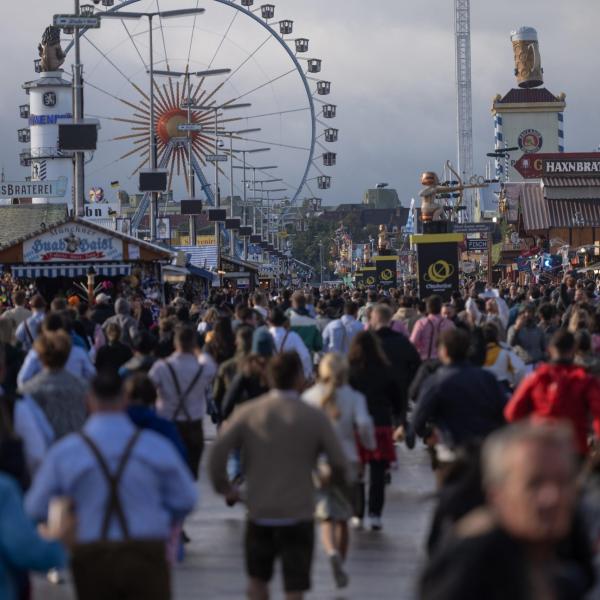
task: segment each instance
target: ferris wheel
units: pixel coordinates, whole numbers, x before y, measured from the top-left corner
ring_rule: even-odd
[[[124,0],[116,5],[113,0],[101,0],[102,7],[81,6],[82,13],[102,14],[102,28],[80,31],[84,62],[85,116],[101,120],[99,147],[86,173],[87,185],[103,185],[117,178],[132,179],[149,166],[167,170],[169,191],[192,198],[194,181],[198,180],[209,205],[214,204],[220,181],[232,195],[280,193],[287,206],[292,208],[300,197],[316,197],[316,190],[329,190],[333,180],[326,170],[336,164],[337,155],[329,145],[338,141],[339,130],[332,126],[338,107],[329,101],[332,83],[322,78],[323,60],[312,56],[310,39],[296,35],[297,24],[289,19],[279,20],[275,4],[254,5],[254,0],[206,0],[201,8],[199,0]],[[148,205],[145,197],[131,225],[136,229]],[[268,187],[277,181],[277,191]]]

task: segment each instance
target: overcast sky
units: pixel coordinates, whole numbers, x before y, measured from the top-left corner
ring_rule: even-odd
[[[337,167],[328,172],[334,177],[334,187],[323,195],[325,203],[359,202],[366,188],[383,181],[396,188],[405,204],[418,192],[420,173],[424,170],[440,170],[446,158],[456,162],[456,107],[454,81],[453,0],[275,0],[278,19],[289,17],[296,21],[296,34],[311,38],[310,55],[324,59],[323,77],[333,82],[331,101],[338,105],[339,115],[334,124],[340,129]],[[600,93],[600,57],[597,25],[600,20],[600,3],[589,0],[527,0],[506,0],[502,3],[480,0],[472,2],[473,107],[476,167],[479,174],[485,174],[485,153],[494,148],[493,125],[490,110],[493,97],[514,87],[512,48],[509,33],[515,26],[530,25],[538,30],[547,88],[555,94],[567,93],[567,108],[565,119],[567,151],[590,151],[600,144],[598,100]],[[4,85],[0,89],[0,134],[4,142],[0,148],[0,162],[10,179],[22,179],[27,171],[19,166],[16,130],[24,124],[18,117],[18,105],[27,101],[20,84],[34,77],[32,63],[41,34],[55,12],[68,12],[73,8],[71,0],[4,0],[0,5],[4,33],[0,38]],[[113,166],[102,176],[99,161],[88,166],[97,171],[100,184],[115,177],[123,179],[122,165]],[[302,162],[288,157],[283,160],[286,181],[299,178],[293,166]],[[161,10],[195,5],[196,0],[160,0]],[[293,104],[297,88],[279,88],[284,107]],[[95,84],[110,87],[112,83],[107,70],[98,69]],[[304,121],[287,125],[296,137],[306,134]],[[276,68],[278,57],[262,56],[266,72]],[[104,34],[116,42],[123,39],[124,31],[114,28]],[[241,33],[230,45],[242,48],[249,37]],[[220,26],[214,19],[206,22],[216,29],[224,28],[228,22],[224,17]],[[203,0],[202,5],[217,14],[213,1]],[[88,48],[83,56],[92,62],[92,51]],[[277,159],[272,152],[267,162]],[[281,52],[271,45],[269,52]]]

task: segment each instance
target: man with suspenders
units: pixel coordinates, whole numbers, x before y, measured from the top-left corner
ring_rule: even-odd
[[[52,447],[40,468],[26,499],[26,510],[35,521],[47,521],[51,500],[66,497],[73,505],[78,523],[77,542],[72,555],[72,567],[78,600],[124,600],[134,598],[149,600],[168,600],[170,596],[170,577],[165,548],[173,523],[182,521],[193,509],[197,500],[197,489],[184,462],[170,441],[151,431],[137,429],[126,414],[120,379],[111,374],[99,374],[93,382],[89,403],[91,415],[81,432],[70,434]]]
[[[27,352],[32,348],[33,344],[39,333],[45,316],[46,303],[44,299],[41,295],[35,295],[31,300],[30,304],[33,314],[19,325],[16,331],[16,339],[20,343],[23,350]]]
[[[198,471],[204,447],[203,421],[207,406],[207,390],[213,383],[217,370],[217,366],[213,359],[206,353],[197,354],[197,333],[192,327],[182,325],[176,331],[174,340],[175,351],[169,358],[156,362],[148,374],[157,388],[157,409],[159,416],[174,422],[181,436],[188,453],[188,463],[195,479],[198,475]]]

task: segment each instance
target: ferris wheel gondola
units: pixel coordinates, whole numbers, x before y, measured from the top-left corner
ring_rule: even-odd
[[[231,196],[244,185],[235,181],[233,169],[224,168],[217,157],[225,155],[240,167],[243,153],[245,167],[253,168],[252,157],[245,154],[245,144],[276,149],[291,208],[302,195],[314,197],[313,183],[321,190],[331,189],[332,178],[322,170],[336,165],[337,155],[327,145],[339,141],[339,131],[323,121],[336,118],[337,107],[326,100],[332,91],[332,82],[320,78],[323,66],[322,58],[307,57],[312,43],[305,37],[294,37],[296,23],[288,18],[275,22],[276,7],[273,3],[255,7],[253,0],[211,0],[205,14],[184,14],[199,3],[192,0],[171,0],[167,12],[158,0],[124,0],[117,5],[111,0],[102,0],[100,15],[107,18],[100,30],[81,30],[82,47],[86,53],[86,115],[100,119],[106,135],[89,170],[90,177],[112,179],[112,170],[129,165],[128,176],[132,177],[151,163],[153,143],[156,147],[156,166],[168,170],[170,190],[191,194],[188,172],[194,172],[209,204],[213,204],[219,177],[229,181]],[[151,33],[158,40],[151,83],[148,38]],[[140,8],[154,14],[154,19],[131,21],[132,9]],[[205,16],[220,11],[210,23],[217,32],[202,27]],[[106,40],[114,40],[114,26],[120,26],[123,32],[118,42],[108,45]],[[146,209],[143,199],[133,226],[137,226]],[[253,110],[236,110],[229,107],[245,105]],[[171,24],[178,11],[182,14],[176,26]],[[273,40],[282,52],[271,52]],[[211,77],[216,65],[219,77]],[[232,142],[241,147],[232,152]],[[221,142],[229,138],[230,148]],[[261,57],[269,66],[261,66]]]

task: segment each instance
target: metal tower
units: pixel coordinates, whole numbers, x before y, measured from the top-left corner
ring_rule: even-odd
[[[456,72],[458,140],[458,171],[466,182],[473,174],[473,142],[472,109],[471,56],[470,23],[470,0],[454,0],[455,16]],[[473,193],[466,193],[467,220],[471,220],[473,213]]]

